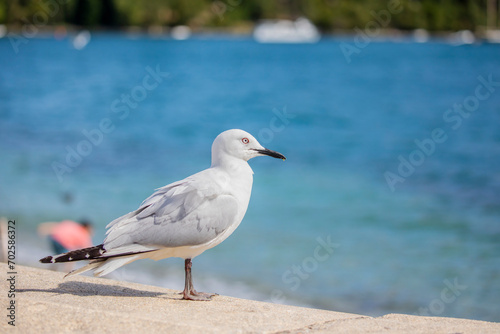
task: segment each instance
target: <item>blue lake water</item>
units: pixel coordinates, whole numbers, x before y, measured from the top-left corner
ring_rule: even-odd
[[[379,316],[391,312],[469,318],[500,321],[500,91],[500,45],[453,46],[437,40],[427,44],[372,42],[347,62],[339,46],[349,40],[325,39],[314,45],[260,45],[249,39],[213,37],[178,41],[104,34],[94,35],[86,48],[75,51],[68,39],[34,38],[14,51],[8,39],[0,39],[0,215],[18,221],[18,262],[33,265],[50,250],[47,241],[35,235],[40,221],[89,218],[98,226],[93,242],[102,243],[107,222],[136,208],[155,189],[210,166],[210,147],[217,134],[229,128],[242,128],[254,134],[264,146],[287,155],[287,162],[262,157],[249,161],[255,172],[253,194],[246,217],[234,234],[219,246],[194,259],[194,278],[197,289],[240,297]],[[183,287],[182,262],[177,259],[138,262],[117,271],[112,277],[179,289]]]

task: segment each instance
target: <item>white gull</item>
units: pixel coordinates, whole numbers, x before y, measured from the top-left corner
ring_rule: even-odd
[[[106,275],[120,267],[137,260],[148,258],[156,260],[172,257],[185,258],[185,286],[182,298],[192,300],[208,300],[214,295],[198,292],[194,289],[191,274],[192,259],[205,251],[219,244],[232,234],[241,222],[246,212],[250,198],[253,180],[253,172],[247,161],[252,158],[265,155],[285,160],[282,154],[265,148],[250,134],[242,130],[232,129],[224,132],[217,136],[212,145],[212,162],[211,167],[188,177],[160,188],[142,203],[138,209],[114,220],[107,227],[107,236],[101,245],[73,251],[55,256],[47,256],[39,261],[43,263],[52,263],[85,260],[91,260],[89,264],[68,274],[69,276],[93,270],[95,276]]]

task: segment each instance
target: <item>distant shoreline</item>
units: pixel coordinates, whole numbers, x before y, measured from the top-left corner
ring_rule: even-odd
[[[151,26],[147,27],[133,26],[114,28],[105,28],[103,27],[91,28],[80,27],[71,25],[47,25],[36,27],[36,36],[27,36],[27,38],[41,38],[53,37],[63,39],[69,36],[75,35],[82,31],[87,31],[98,34],[124,34],[144,36],[148,36],[154,38],[170,38],[173,27],[159,26]],[[368,36],[375,41],[383,40],[384,41],[389,40],[394,41],[414,38],[418,41],[421,36],[425,36],[427,40],[451,39],[458,33],[468,32],[478,40],[487,40],[489,35],[493,33],[500,33],[500,30],[486,30],[484,27],[475,31],[464,30],[460,31],[429,31],[422,29],[408,30],[404,30],[388,28],[379,28],[375,34]],[[196,28],[191,30],[194,37],[222,36],[247,37],[251,39],[254,28],[254,25],[241,25],[243,26],[212,28]],[[324,32],[321,34],[322,38],[353,38],[359,35],[361,29],[338,29],[334,31]],[[11,33],[23,36],[26,32],[25,31],[24,25],[0,25],[0,38],[6,38]]]

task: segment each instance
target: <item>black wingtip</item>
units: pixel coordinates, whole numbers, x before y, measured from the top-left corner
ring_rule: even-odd
[[[68,262],[84,260],[92,260],[101,257],[101,255],[105,253],[105,249],[103,244],[86,248],[74,250],[69,252],[53,256],[48,256],[39,260],[42,263],[53,263]]]
[[[39,260],[39,262],[44,263],[52,263],[53,256],[52,258],[52,256],[48,256],[46,257],[45,257]]]

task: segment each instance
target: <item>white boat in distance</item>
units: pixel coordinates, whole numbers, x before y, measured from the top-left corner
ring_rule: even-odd
[[[264,20],[255,27],[253,34],[255,40],[260,43],[316,43],[320,38],[320,34],[315,26],[306,18],[300,18],[295,21],[285,20]]]

